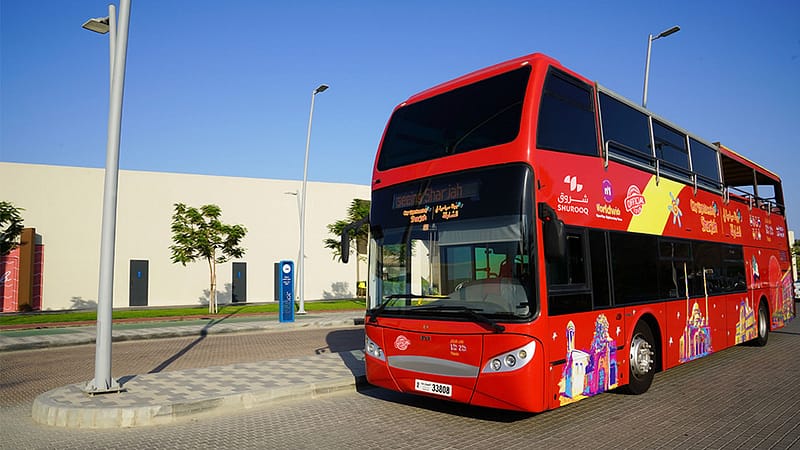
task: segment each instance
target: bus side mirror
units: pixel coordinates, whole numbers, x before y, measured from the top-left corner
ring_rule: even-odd
[[[365,224],[369,224],[369,217],[365,217],[364,219],[351,223],[347,225],[343,228],[342,233],[340,244],[341,252],[341,262],[347,264],[349,260],[350,242],[350,237],[349,235],[351,230],[357,230]]]
[[[538,205],[538,213],[539,219],[543,222],[542,226],[543,234],[542,238],[544,245],[545,256],[548,261],[560,260],[566,256],[566,236],[564,223],[558,217],[553,208],[541,201]]]
[[[348,231],[349,231],[347,227],[345,227],[342,233],[340,246],[341,250],[341,262],[347,264],[349,260],[349,256],[350,246]]]

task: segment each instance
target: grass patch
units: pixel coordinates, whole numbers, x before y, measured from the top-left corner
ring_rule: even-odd
[[[77,311],[75,312],[35,312],[0,316],[0,326],[24,324],[41,324],[63,322],[97,321],[96,311]],[[192,316],[209,317],[207,306],[197,306],[199,307],[175,308],[142,309],[130,310],[126,309],[114,310],[112,314],[112,319],[139,319]],[[304,307],[307,312],[339,310],[363,310],[366,302],[362,299],[347,299],[345,300],[319,301],[305,302]],[[219,313],[214,317],[243,314],[277,313],[279,309],[278,303],[255,305],[238,305],[230,304],[219,307]]]

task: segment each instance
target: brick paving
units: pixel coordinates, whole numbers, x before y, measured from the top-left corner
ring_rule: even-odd
[[[3,409],[0,448],[395,448],[574,448],[578,447],[611,448],[785,449],[800,448],[800,358],[796,358],[800,347],[800,321],[795,321],[783,330],[771,334],[769,344],[763,348],[737,346],[657,375],[651,390],[640,397],[608,393],[541,414],[529,415],[482,409],[377,389],[273,403],[266,407],[180,421],[167,426],[139,427],[102,430],[73,429],[38,425],[30,420],[30,405],[17,403]],[[166,347],[147,364],[154,369],[169,361],[162,373],[184,371],[185,357],[170,362],[170,355],[198,339],[186,338],[115,344],[115,350],[143,344]],[[327,352],[337,346],[326,336],[330,346],[317,344],[304,350],[318,356],[292,357],[285,355],[280,359],[313,359],[336,356]],[[255,333],[213,337],[232,340],[225,348],[235,348],[235,341],[255,339]],[[331,329],[330,335],[344,334],[350,342],[358,338],[355,330]],[[19,356],[52,354],[48,349],[12,353]],[[206,345],[206,340],[199,342],[186,356]],[[283,333],[278,342],[301,333]],[[301,346],[285,341],[299,353]],[[6,374],[4,353],[1,382]],[[1,393],[15,388],[4,385]]]

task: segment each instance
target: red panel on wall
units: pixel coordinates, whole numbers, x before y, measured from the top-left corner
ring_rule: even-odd
[[[19,289],[18,285],[19,269],[19,249],[17,248],[7,255],[0,257],[0,311],[5,312],[16,312],[18,308],[18,293]]]
[[[19,280],[19,267],[20,259],[18,247],[7,255],[0,257],[0,312],[18,312]],[[32,302],[31,306],[33,310],[41,310],[42,302],[44,249],[44,245],[36,245],[34,260],[33,289]]]

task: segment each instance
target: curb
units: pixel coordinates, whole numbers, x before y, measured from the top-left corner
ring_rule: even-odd
[[[328,318],[323,317],[310,321],[300,321],[285,323],[270,321],[258,321],[216,324],[211,327],[196,325],[176,325],[171,327],[138,329],[125,329],[112,332],[112,342],[120,342],[147,339],[159,339],[192,336],[202,336],[210,334],[219,334],[260,331],[289,331],[305,328],[320,328],[363,325],[364,317]],[[0,335],[0,352],[48,348],[91,344],[96,342],[96,336],[95,327],[76,327],[65,333],[46,334],[38,336],[17,337]]]

